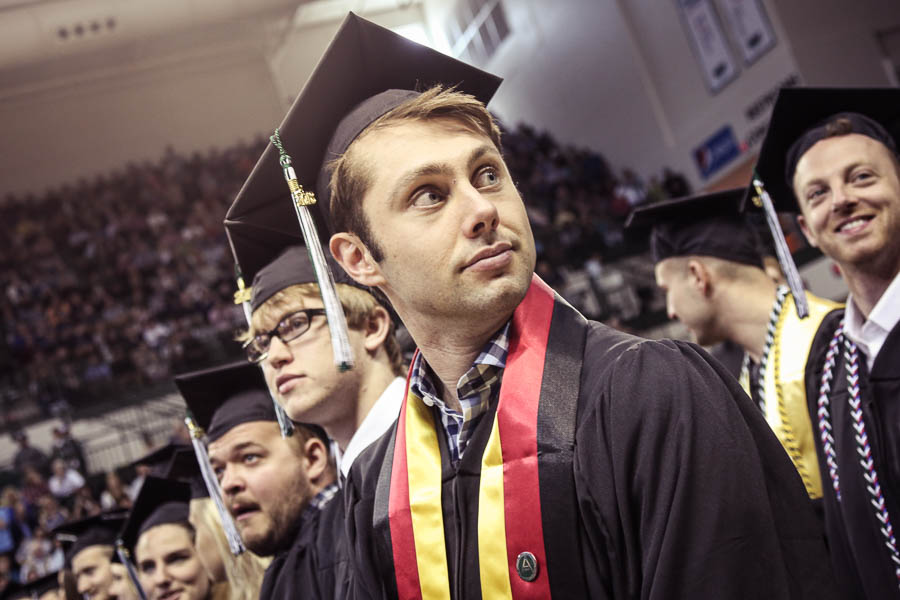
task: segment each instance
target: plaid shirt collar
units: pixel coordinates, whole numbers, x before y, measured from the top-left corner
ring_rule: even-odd
[[[337,483],[332,483],[323,488],[319,493],[310,500],[309,506],[316,509],[320,510],[332,500],[339,490],[339,487]]]
[[[461,458],[468,440],[469,434],[498,394],[508,354],[510,321],[487,342],[470,368],[458,381],[456,392],[462,411],[462,415],[444,403],[437,392],[432,380],[433,374],[420,352],[411,367],[410,390],[427,405],[439,408],[442,425],[446,433],[452,461],[455,465]]]

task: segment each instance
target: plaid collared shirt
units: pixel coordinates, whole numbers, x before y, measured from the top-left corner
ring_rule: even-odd
[[[338,493],[339,487],[337,483],[332,483],[325,487],[310,500],[309,506],[316,509],[320,510],[326,506],[334,497]]]
[[[435,406],[439,409],[441,422],[447,437],[452,465],[456,465],[462,457],[470,434],[493,400],[498,396],[509,349],[509,321],[505,326],[486,344],[470,368],[458,381],[456,392],[463,413],[460,413],[445,404],[437,393],[432,381],[432,372],[420,352],[412,366],[410,380],[410,390],[428,406]]]

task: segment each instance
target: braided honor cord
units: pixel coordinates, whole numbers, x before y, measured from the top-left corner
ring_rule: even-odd
[[[818,402],[818,413],[819,427],[829,471],[838,501],[841,499],[839,488],[839,476],[831,422],[829,394],[838,348],[844,345],[844,356],[847,366],[848,402],[855,432],[856,448],[866,485],[876,517],[881,524],[880,530],[883,536],[895,569],[895,575],[900,586],[900,553],[874,462],[861,407],[861,398],[859,384],[859,353],[856,344],[845,337],[843,331],[844,324],[842,319],[829,345],[822,377]]]
[[[785,300],[789,290],[786,286],[779,286],[776,293],[776,298],[773,305],[768,322],[764,347],[761,357],[758,379],[756,383],[760,409],[765,415],[766,411],[765,384],[765,376],[771,350],[775,341],[778,325]],[[740,381],[748,381],[748,392],[752,384],[749,379],[749,355],[745,352],[741,368]]]

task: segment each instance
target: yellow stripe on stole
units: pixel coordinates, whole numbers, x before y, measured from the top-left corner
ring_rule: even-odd
[[[502,452],[498,424],[498,420],[495,416],[489,440],[482,461],[479,495],[478,534],[479,563],[482,598],[489,599],[512,598],[506,541]]]
[[[410,393],[407,398],[406,439],[407,465],[410,495],[410,508],[422,600],[450,600],[449,573],[447,562],[441,504],[442,468],[435,426],[430,410],[421,399]]]

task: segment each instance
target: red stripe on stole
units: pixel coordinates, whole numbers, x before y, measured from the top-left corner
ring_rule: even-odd
[[[535,275],[526,297],[514,313],[513,318],[509,353],[498,403],[497,415],[504,469],[503,481],[507,547],[512,595],[518,600],[529,598],[551,598],[542,526],[537,449],[537,420],[543,372],[555,298],[553,290]],[[524,581],[517,575],[516,562],[518,555],[526,551],[531,552],[537,560],[539,567],[537,578],[531,582]]]
[[[409,498],[409,484],[406,445],[406,416],[410,377],[408,373],[405,392],[397,427],[394,447],[389,500],[389,523],[393,553],[394,568],[398,591],[398,598],[403,599],[421,599],[421,590],[418,572],[413,529]],[[417,350],[410,364],[412,367],[418,354]]]

